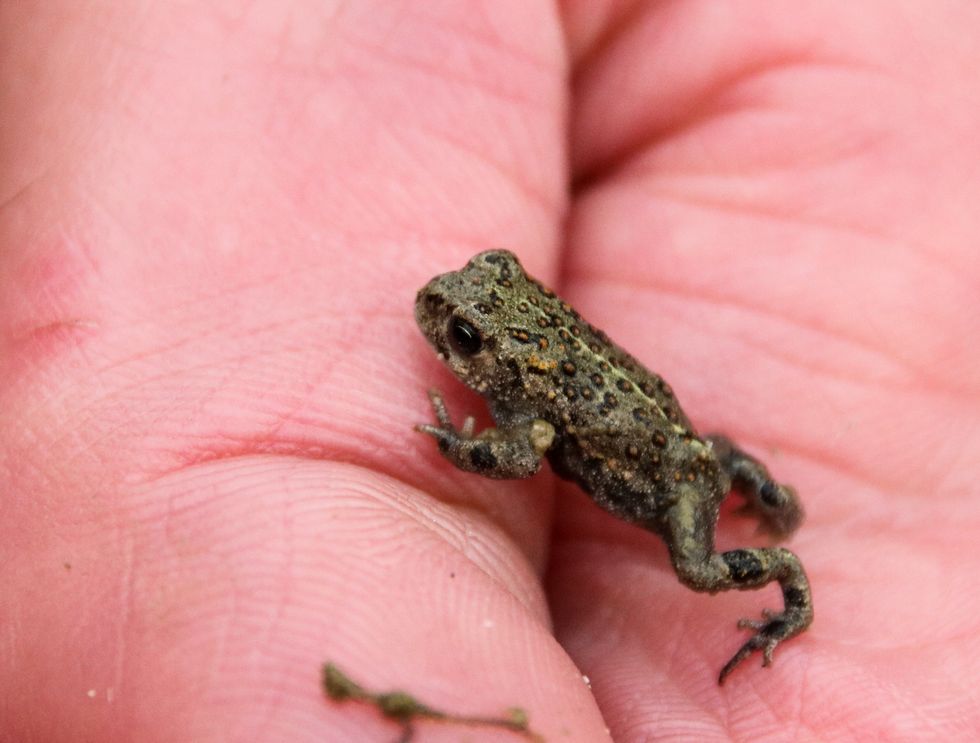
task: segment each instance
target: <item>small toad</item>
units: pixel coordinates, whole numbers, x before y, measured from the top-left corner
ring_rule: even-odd
[[[417,429],[435,438],[444,457],[461,469],[494,478],[525,478],[537,472],[546,457],[557,475],[575,482],[604,510],[659,534],[667,544],[675,572],[683,584],[699,592],[755,589],[778,580],[785,604],[781,612],[764,611],[762,621],[741,620],[738,625],[755,631],[720,671],[719,685],[743,659],[760,649],[767,667],[778,644],[803,632],[813,621],[810,585],[798,557],[784,548],[766,547],[715,552],[714,538],[720,503],[733,488],[746,499],[745,510],[757,517],[762,528],[778,539],[790,536],[802,522],[803,511],[794,489],[773,480],[764,465],[721,435],[699,436],[668,385],[579,316],[578,312],[525,272],[514,254],[500,249],[477,254],[463,269],[437,276],[417,293],[415,312],[418,325],[440,357],[461,381],[487,399],[496,426],[475,434],[472,416],[457,430],[438,391],[429,392],[438,425],[420,424]]]

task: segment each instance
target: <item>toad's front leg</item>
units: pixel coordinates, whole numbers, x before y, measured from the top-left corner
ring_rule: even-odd
[[[544,454],[554,441],[555,429],[549,422],[539,419],[533,419],[503,428],[489,428],[474,436],[474,419],[467,416],[461,429],[455,429],[440,393],[430,389],[429,396],[439,425],[417,424],[416,430],[431,435],[437,440],[441,453],[458,468],[493,478],[504,479],[527,478],[538,471]]]

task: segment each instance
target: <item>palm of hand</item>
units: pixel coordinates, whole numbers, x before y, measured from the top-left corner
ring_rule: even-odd
[[[15,111],[1,217],[0,473],[8,674],[0,720],[16,739],[124,740],[385,739],[386,727],[368,710],[326,704],[315,686],[318,664],[331,657],[376,687],[405,686],[431,705],[477,714],[522,705],[546,739],[599,741],[607,724],[618,741],[681,737],[917,737],[938,731],[950,739],[976,729],[976,552],[977,350],[968,340],[978,327],[974,144],[975,51],[957,42],[964,20],[931,14],[929,24],[874,26],[871,5],[851,16],[750,17],[747,4],[701,17],[694,4],[654,5],[621,18],[597,3],[567,4],[561,19],[495,3],[483,18],[350,11],[323,18],[318,4],[290,19],[258,14],[185,18],[166,8],[151,20],[6,14],[32,53],[2,46],[33,85],[7,88]],[[767,593],[701,597],[678,586],[657,538],[604,516],[574,488],[547,498],[551,478],[497,484],[450,470],[412,429],[436,364],[411,323],[411,297],[424,280],[495,244],[512,248],[598,324],[672,383],[698,427],[724,430],[756,450],[801,492],[810,516],[793,542],[813,582],[817,619],[809,633],[780,649],[770,672],[748,666],[721,692],[713,684],[718,665],[739,642],[731,622],[777,600]],[[750,540],[749,527],[729,518],[718,535],[723,546]],[[574,74],[567,99],[562,32]],[[913,26],[923,56],[906,55]],[[427,727],[425,741],[455,733]],[[594,702],[575,667],[590,676]]]

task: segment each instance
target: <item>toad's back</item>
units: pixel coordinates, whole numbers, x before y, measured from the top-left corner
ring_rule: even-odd
[[[543,285],[526,274],[511,252],[494,251],[477,256],[463,270],[438,277],[419,294],[421,307],[438,306],[440,318],[447,308],[470,323],[485,345],[488,358],[458,376],[488,398],[495,421],[501,428],[536,417],[553,425],[556,437],[546,456],[557,473],[578,483],[603,507],[626,519],[651,522],[660,508],[676,499],[676,488],[689,484],[722,497],[729,485],[705,443],[697,436],[666,381],[647,369]],[[436,332],[445,334],[445,324],[440,322]],[[420,324],[429,316],[422,311]]]

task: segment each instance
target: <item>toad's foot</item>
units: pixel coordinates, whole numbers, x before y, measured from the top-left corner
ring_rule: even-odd
[[[462,427],[457,430],[452,421],[442,396],[438,391],[433,389],[428,392],[432,407],[439,425],[435,426],[428,424],[419,424],[415,425],[416,430],[434,437],[437,441],[441,450],[445,452],[454,446],[458,446],[464,442],[472,439],[475,426],[475,420],[473,416],[469,416],[465,419]]]
[[[454,426],[444,402],[439,392],[431,389],[429,395],[438,425],[418,424],[416,430],[435,438],[444,457],[460,469],[481,474],[488,477],[505,479],[529,477],[540,469],[543,454],[551,445],[555,436],[555,428],[542,419],[531,419],[503,428],[488,428],[474,436],[475,423],[473,417],[467,417],[460,430]]]
[[[740,619],[738,623],[739,628],[756,630],[756,632],[723,667],[719,675],[718,682],[720,686],[736,666],[757,650],[761,650],[763,654],[763,667],[771,666],[774,651],[778,644],[802,632],[810,624],[810,619],[804,612],[789,610],[779,613],[763,610],[763,620]]]
[[[760,530],[768,533],[776,539],[783,539],[791,535],[803,521],[804,511],[795,490],[791,487],[774,481],[763,464],[739,448],[728,438],[718,435],[706,436],[720,464],[731,478],[734,488],[744,496],[746,500],[739,513],[753,516],[759,520]]]

